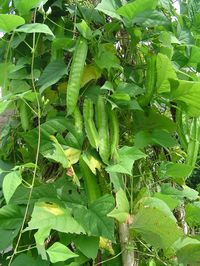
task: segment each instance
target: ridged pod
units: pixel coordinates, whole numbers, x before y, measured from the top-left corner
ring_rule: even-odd
[[[71,65],[67,90],[67,96],[66,100],[67,110],[68,115],[72,114],[74,111],[76,107],[78,101],[80,88],[81,84],[81,81],[83,74],[84,67],[87,55],[88,47],[87,40],[81,37],[80,37],[77,42]]]
[[[21,101],[19,107],[19,112],[21,123],[22,129],[25,131],[29,130],[30,126],[28,112],[28,108],[25,102]]]
[[[79,164],[82,175],[83,178],[86,195],[88,199],[88,202],[91,203],[95,201],[96,199],[100,197],[101,193],[100,194],[100,189],[97,182],[97,178],[91,171],[85,162],[82,157],[81,157],[79,161]]]
[[[141,98],[139,102],[141,106],[145,107],[146,106],[149,104],[152,98],[156,88],[156,57],[154,54],[147,59],[147,70],[145,86],[146,90],[145,95]]]
[[[83,131],[83,122],[82,115],[80,111],[78,106],[76,106],[73,114],[75,126],[75,128],[77,131],[77,133],[81,134]]]
[[[109,113],[109,117],[110,133],[110,141],[111,145],[110,146],[110,150],[111,158],[114,159],[117,155],[117,151],[119,143],[119,123],[117,115],[116,110],[112,110],[110,107]]]
[[[89,142],[93,148],[98,149],[99,143],[99,135],[96,128],[94,121],[94,114],[93,103],[91,99],[87,98],[84,100],[83,109],[83,113],[85,129]]]
[[[105,164],[107,164],[110,157],[110,143],[109,136],[108,117],[108,111],[107,106],[105,102],[103,97],[100,95],[97,100],[96,110],[97,116],[97,121],[99,137],[99,154],[102,160]]]

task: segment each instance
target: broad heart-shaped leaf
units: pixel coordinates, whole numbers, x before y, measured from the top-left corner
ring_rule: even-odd
[[[83,141],[82,136],[80,136],[77,132],[71,120],[68,119],[64,117],[56,117],[58,118],[51,119],[41,125],[41,144],[40,151],[41,153],[45,153],[49,151],[50,149],[52,152],[52,142],[50,139],[50,135],[61,134],[67,130],[70,132],[73,137],[74,141],[72,144],[69,139],[70,138],[67,138],[66,143],[66,145],[74,148],[80,149]],[[21,134],[24,139],[27,143],[29,145],[33,147],[34,147],[35,141],[38,137],[38,128],[34,128],[26,133]]]
[[[131,226],[136,232],[140,233],[144,240],[149,244],[155,247],[160,248],[168,248],[183,234],[180,228],[179,229],[176,223],[176,220],[173,215],[169,208],[164,202],[160,204],[161,200],[153,198],[155,199],[152,201],[147,199],[146,203],[142,206],[140,208],[134,218],[134,222]]]
[[[111,172],[128,174],[131,175],[132,173],[132,169],[134,161],[143,158],[147,157],[146,156],[145,154],[135,147],[133,147],[123,146],[118,152],[118,163],[113,165],[108,166],[106,169],[107,172]]]
[[[1,208],[0,209],[0,229],[15,229],[19,228],[22,222],[23,218],[23,212],[21,208],[19,206],[15,205],[6,205]]]
[[[39,202],[35,204],[30,222],[28,224],[28,228],[25,229],[28,230],[44,228],[48,227],[52,229],[56,230],[60,232],[71,233],[79,234],[81,233],[85,233],[85,231],[81,225],[71,216],[69,209],[65,209],[54,203],[51,203]]]
[[[46,24],[38,23],[34,23],[30,24],[26,24],[22,26],[16,30],[17,32],[32,33],[42,33],[47,34],[53,36],[54,36],[54,35],[50,29]]]
[[[157,91],[160,93],[170,92],[170,84],[169,79],[176,79],[177,77],[174,69],[173,68],[172,63],[168,57],[166,55],[159,53],[157,56],[157,61],[156,65],[157,71],[157,84],[156,82]]]
[[[96,8],[98,10],[113,18],[115,18],[119,20],[121,20],[120,16],[118,15],[116,11],[121,5],[121,1],[119,0],[112,0],[106,1],[108,0],[102,0],[101,3],[98,4]]]
[[[1,240],[0,241],[0,249],[1,251],[7,248],[12,245],[12,243],[14,239],[17,235],[20,227],[18,229],[12,230],[2,230],[0,229]]]
[[[199,194],[198,191],[195,190],[185,185],[182,186],[182,189],[177,189],[171,186],[171,184],[167,183],[161,185],[161,193],[168,195],[170,195],[175,198],[183,200],[185,198],[186,198],[190,200],[195,200],[197,199]]]
[[[60,261],[64,261],[71,258],[78,257],[78,255],[74,253],[68,248],[64,245],[58,242],[55,242],[52,246],[47,249],[47,252],[50,258],[50,261],[53,263],[55,263]]]
[[[117,12],[120,15],[130,20],[134,19],[136,16],[147,10],[151,10],[155,9],[155,8],[157,4],[158,0],[136,0],[136,1],[129,3],[126,4],[118,9]]]
[[[172,137],[170,133],[166,131],[158,129],[154,129],[151,136],[153,143],[160,145],[164,147],[173,147],[177,145],[177,143],[176,139]]]
[[[44,90],[54,84],[58,82],[68,71],[67,67],[63,60],[59,59],[52,62],[50,62],[44,70],[42,74],[39,79],[38,83],[37,84],[40,88],[40,93],[43,93]]]
[[[155,193],[154,196],[154,197],[159,199],[163,201],[167,204],[171,211],[173,211],[181,202],[180,200],[175,198],[170,195],[166,195],[158,192],[159,193]]]
[[[171,89],[172,89],[170,97],[172,101],[179,101],[185,103],[186,106],[183,106],[184,110],[186,109],[190,116],[195,116],[195,117],[200,115],[200,96],[199,98],[200,92],[200,82],[187,81],[183,80],[172,80],[171,83]]]
[[[98,252],[99,246],[99,237],[89,236],[85,235],[81,235],[74,239],[73,241],[76,246],[86,257],[91,258],[94,260],[96,257]]]
[[[124,190],[120,189],[116,194],[116,207],[107,215],[110,217],[112,217],[119,221],[121,223],[125,222],[127,219],[129,215],[129,203]]]
[[[49,266],[49,262],[43,260],[39,257],[36,258],[36,259],[32,257],[25,254],[19,254],[21,255],[17,256],[15,260],[13,261],[12,266],[20,266],[24,265],[33,266]]]
[[[139,14],[135,17],[133,19],[132,23],[137,23],[135,24],[140,25],[144,27],[153,27],[163,25],[168,25],[170,22],[167,18],[163,13],[156,10],[148,10],[144,12],[140,14]]]
[[[190,52],[190,57],[189,62],[192,63],[199,63],[200,59],[200,48],[197,46],[192,46]]]
[[[7,204],[8,204],[10,200],[18,186],[22,183],[22,179],[21,174],[19,171],[12,171],[4,177],[3,184],[2,188],[3,188],[4,199],[5,198]]]
[[[25,15],[33,8],[35,8],[41,5],[41,4],[43,5],[49,0],[33,0],[29,1],[25,0],[14,0],[14,4],[17,10],[18,10],[21,15]]]
[[[178,262],[182,265],[184,265],[199,266],[200,264],[200,241],[199,243],[189,244],[184,246],[184,247],[177,251]]]
[[[187,164],[174,163],[170,162],[163,162],[160,164],[159,171],[159,175],[161,179],[168,177],[170,177],[176,182],[181,185],[183,185],[185,182],[185,178],[190,174],[193,169],[193,167]]]
[[[17,27],[22,25],[25,24],[25,20],[21,17],[16,15],[8,14],[0,14],[0,31],[6,33],[8,33],[12,31],[17,28]]]
[[[192,204],[187,204],[186,209],[185,207],[186,216],[186,220],[190,227],[191,225],[191,227],[198,226],[196,227],[200,226],[200,206],[199,202],[195,202]]]
[[[74,212],[75,219],[80,222],[80,223],[84,228],[88,235],[97,236],[102,236],[109,239],[114,241],[114,220],[106,215],[113,209],[114,205],[114,200],[112,196],[110,195],[103,195],[105,196],[99,198],[94,202],[88,206],[88,208],[82,206],[75,209]]]

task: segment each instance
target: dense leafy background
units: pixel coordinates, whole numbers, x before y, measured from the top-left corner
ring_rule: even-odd
[[[199,190],[199,144],[200,88],[200,44],[199,40],[200,26],[200,3],[196,0],[180,1],[180,14],[175,8],[171,0],[139,0],[131,1],[109,0],[96,1],[38,0],[7,0],[0,4],[0,31],[5,34],[0,40],[0,85],[4,95],[0,102],[0,114],[8,110],[13,114],[1,130],[0,141],[0,260],[2,265],[60,266],[99,265],[128,265],[127,260],[131,255],[132,265],[200,265],[200,242],[199,235],[200,217]]]

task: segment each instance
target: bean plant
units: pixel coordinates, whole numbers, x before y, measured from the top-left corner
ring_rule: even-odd
[[[135,0],[131,1],[115,0],[88,1],[48,0],[5,0],[0,2],[0,83],[2,94],[0,101],[0,112],[2,116],[7,112],[12,114],[0,130],[0,266],[20,266],[24,265],[37,266],[87,266],[91,265],[126,266],[171,266],[200,265],[200,242],[199,231],[200,221],[199,182],[200,84],[200,2],[196,0]],[[177,9],[174,2],[178,2],[181,10]]]

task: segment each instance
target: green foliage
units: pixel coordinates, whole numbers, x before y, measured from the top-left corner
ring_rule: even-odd
[[[130,265],[125,260],[135,252],[135,265],[199,265],[199,238],[200,214],[198,178],[193,182],[193,170],[198,177],[200,99],[199,94],[199,58],[200,45],[199,41],[200,7],[197,0],[180,1],[180,15],[175,9],[172,0],[137,0],[133,1],[113,0],[92,1],[40,0],[28,1],[22,0],[6,1],[0,4],[0,31],[4,34],[0,40],[0,84],[2,91],[0,102],[0,114],[5,115],[7,111],[12,114],[7,122],[1,126],[0,139],[0,258],[2,265],[14,266],[23,265],[39,266],[62,265],[78,266],[85,265]]]

